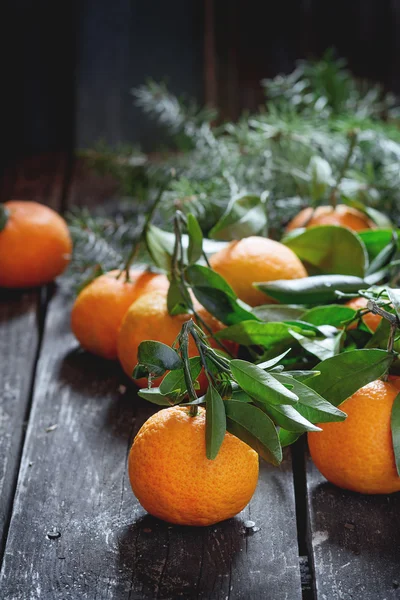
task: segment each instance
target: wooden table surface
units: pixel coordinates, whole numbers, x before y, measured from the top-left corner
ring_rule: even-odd
[[[131,491],[126,468],[127,455],[136,431],[155,409],[139,399],[117,364],[106,362],[81,351],[69,328],[70,310],[73,299],[64,290],[49,288],[22,292],[0,291],[0,508],[1,568],[0,598],[7,600],[88,600],[160,598],[167,599],[184,598],[294,600],[400,600],[400,495],[368,497],[342,491],[327,483],[308,459],[302,442],[287,451],[280,469],[262,462],[258,488],[249,506],[234,519],[206,528],[174,527],[146,515]],[[21,162],[9,169],[2,180],[1,200],[12,198],[42,201],[61,211],[74,204],[90,205],[108,198],[114,188],[109,180],[100,180],[57,154]],[[256,527],[246,528],[246,521],[253,521]]]

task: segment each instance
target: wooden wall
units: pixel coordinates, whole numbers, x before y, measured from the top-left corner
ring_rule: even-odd
[[[172,91],[194,97],[201,103],[206,97],[216,100],[226,115],[235,118],[243,107],[254,108],[262,98],[258,82],[263,77],[292,70],[296,58],[321,55],[327,47],[335,46],[339,54],[345,56],[356,74],[383,82],[387,88],[400,92],[400,0],[337,0],[330,2],[315,0],[282,0],[275,2],[256,0],[150,0],[75,0],[55,2],[48,0],[3,0],[1,27],[2,94],[6,107],[1,114],[3,153],[9,157],[40,152],[89,146],[101,137],[112,144],[127,141],[140,143],[147,149],[155,149],[163,143],[160,133],[133,105],[130,89],[151,77],[157,80],[166,79]],[[204,52],[206,35],[208,52]]]

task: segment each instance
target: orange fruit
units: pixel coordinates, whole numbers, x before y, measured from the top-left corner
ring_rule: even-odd
[[[148,419],[139,431],[130,450],[128,466],[129,475],[133,491],[141,504],[150,514],[171,523],[182,525],[206,526],[231,518],[242,510],[252,498],[257,484],[259,464],[257,453],[238,438],[227,432],[217,457],[213,460],[207,459],[205,437],[205,410],[201,407],[196,417],[190,416],[188,407],[172,407],[160,411]]]
[[[166,291],[158,290],[153,293],[147,293],[142,295],[131,305],[122,322],[118,337],[118,357],[125,372],[130,378],[138,361],[138,347],[141,342],[147,340],[155,340],[171,346],[180,332],[183,324],[191,318],[195,320],[192,314],[183,314],[172,316],[168,313]],[[212,316],[194,299],[193,303],[196,311],[203,320],[213,332],[217,332],[225,326]],[[189,342],[189,357],[198,356],[198,350],[191,336]],[[140,387],[147,387],[148,383],[146,377],[134,381]],[[202,391],[207,387],[205,375],[201,375],[199,381]],[[161,382],[162,376],[153,380],[153,385],[157,386]],[[211,346],[217,345],[210,339]]]
[[[67,225],[63,218],[52,209],[37,202],[12,200],[2,204],[8,213],[8,218],[4,228],[0,233],[0,287],[22,288],[42,285],[53,280],[64,271],[70,260],[72,249],[72,242]]]
[[[367,312],[362,318],[363,321],[368,328],[373,332],[375,332],[381,321],[382,317],[371,312]],[[357,297],[346,302],[345,305],[356,310],[362,309],[367,307],[368,300],[363,297]],[[357,326],[356,322],[353,322],[348,329],[355,329]]]
[[[211,267],[228,282],[240,299],[253,307],[275,301],[270,298],[253,286],[253,282],[266,282],[284,279],[294,279],[306,277],[307,273],[302,263],[292,250],[280,243],[267,238],[253,236],[234,241],[212,256],[210,261]]]
[[[367,494],[384,494],[400,491],[400,478],[397,474],[391,432],[391,414],[393,403],[400,389],[398,382],[377,380],[360,389],[339,407],[348,415],[346,421],[319,425],[324,431],[308,433],[308,439],[311,456],[318,469],[331,483],[343,488]]]
[[[289,223],[286,228],[286,232],[297,228],[317,226],[318,225],[335,225],[345,227],[353,231],[360,231],[373,228],[374,224],[365,214],[358,210],[345,205],[339,204],[334,208],[330,206],[320,206],[315,209],[308,207],[300,211]]]
[[[169,282],[165,275],[160,275],[145,271],[134,270],[130,271],[130,281],[126,281],[126,277],[124,272],[118,278],[119,270],[114,270],[96,278],[81,291],[74,303],[71,316],[71,326],[73,332],[83,348],[106,359],[117,359],[117,340],[119,328],[125,314],[132,303],[143,293],[151,292],[157,289],[168,289]]]

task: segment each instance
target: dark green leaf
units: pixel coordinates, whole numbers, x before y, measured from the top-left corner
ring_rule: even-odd
[[[189,264],[194,264],[200,259],[202,255],[202,251],[203,237],[201,228],[196,218],[190,213],[187,218],[187,227],[189,240],[188,251],[188,258]]]
[[[318,269],[319,273],[330,274],[339,274],[363,277],[368,260],[366,249],[360,238],[348,229],[342,227],[327,225],[323,225],[310,228],[296,236],[284,241],[286,245],[294,251],[301,260]]]
[[[3,205],[5,204],[0,204],[0,233],[6,227],[9,217],[9,213],[8,209]]]
[[[343,324],[357,315],[355,310],[347,306],[333,304],[333,305],[314,307],[303,313],[301,320],[311,323],[317,326],[326,325],[330,325],[338,328],[343,327]]]
[[[391,416],[391,430],[393,446],[395,456],[395,460],[397,472],[400,477],[400,392],[396,397],[393,404]]]
[[[282,451],[277,431],[273,421],[262,411],[253,405],[232,400],[228,400],[224,402],[227,420],[227,430],[232,434],[238,437],[256,451],[265,460],[275,465],[279,465],[282,460]]]
[[[176,369],[166,374],[161,383],[159,388],[161,393],[167,396],[175,392],[182,393],[186,392],[186,383],[183,369]],[[192,380],[196,381],[202,369],[201,361],[199,356],[196,356],[189,359],[189,366]]]
[[[290,349],[288,349],[288,350],[273,358],[257,365],[260,369],[266,370],[270,369],[276,365],[289,353]]]
[[[257,403],[273,420],[277,425],[289,431],[301,433],[308,431],[320,431],[322,430],[314,425],[300,414],[294,406],[284,405],[273,406],[266,404],[261,405],[261,403]]]
[[[185,292],[187,292],[180,285],[177,281],[172,281],[169,286],[167,296],[167,306],[169,314],[173,316],[180,314],[186,314],[190,311],[188,301],[190,302],[190,298],[188,299]]]
[[[171,399],[171,398],[166,396],[160,392],[160,389],[156,387],[157,388],[144,388],[139,390],[138,395],[142,398],[154,404],[161,406],[171,406],[175,403]]]
[[[364,386],[385,374],[393,360],[393,356],[384,350],[370,349],[361,349],[343,353],[328,359],[318,364],[315,368],[321,372],[319,376],[310,380],[306,380],[306,384],[335,406],[339,405],[359,389]]]
[[[324,360],[338,354],[340,350],[340,343],[343,332],[341,332],[337,335],[333,337],[308,338],[300,334],[293,330],[290,330],[291,335],[295,338],[304,349],[321,360]]]
[[[198,301],[214,316],[226,325],[231,325],[246,320],[256,320],[257,318],[242,302],[238,300],[236,295],[224,279],[210,268],[199,265],[192,265],[187,268],[187,279],[192,288],[194,294]]]
[[[299,381],[294,380],[292,390],[298,395],[299,401],[296,405],[296,410],[304,417],[312,423],[318,423],[342,421],[346,418],[346,414],[342,411],[326,400],[311,388]],[[282,383],[287,383],[292,380],[284,373],[275,377]]]
[[[242,360],[235,359],[230,362],[231,371],[233,376],[242,389],[253,398],[263,403],[268,402],[272,404],[294,404],[298,401],[298,397],[280,383],[279,383],[275,377],[257,366]]]
[[[144,365],[138,364],[135,367],[132,375],[133,379],[149,378],[148,377],[149,373],[147,368]]]
[[[145,366],[151,374],[158,376],[163,375],[168,370],[182,369],[183,365],[182,361],[176,352],[169,346],[160,342],[154,341],[142,341],[138,348],[138,363]]]
[[[215,459],[218,454],[226,433],[226,419],[224,403],[220,395],[210,382],[205,398],[206,406],[206,457],[211,460]]]
[[[211,238],[225,240],[241,239],[252,235],[256,235],[265,230],[267,222],[265,206],[266,196],[245,195],[240,197],[233,198],[229,204],[224,214],[212,229],[209,234]]]
[[[326,304],[337,300],[336,291],[340,291],[346,293],[356,293],[361,289],[366,287],[364,280],[358,277],[339,275],[319,275],[300,279],[286,280],[281,280],[263,283],[257,283],[255,287],[282,303],[290,303],[315,305]]]
[[[145,240],[148,251],[154,263],[160,268],[168,272],[170,271],[174,245],[174,235],[171,239],[171,234],[168,234],[154,225],[149,225],[146,232]]]
[[[379,253],[372,261],[369,266],[366,272],[366,276],[371,275],[387,266],[393,259],[397,251],[398,245],[398,239],[397,234],[393,231],[392,239]]]
[[[271,304],[267,305],[264,305],[253,308],[252,311],[261,321],[266,322],[280,322],[288,320],[297,319],[304,313],[305,308],[300,306],[294,305],[288,305]]]

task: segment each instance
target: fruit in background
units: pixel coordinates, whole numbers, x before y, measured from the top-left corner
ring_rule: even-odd
[[[142,294],[162,289],[167,290],[169,283],[166,276],[141,270],[130,270],[130,281],[127,281],[125,271],[118,277],[120,271],[115,270],[96,278],[81,291],[74,303],[71,315],[71,326],[74,334],[84,349],[107,359],[117,359],[117,344],[118,332],[124,316],[132,303]]]
[[[296,279],[306,277],[307,273],[302,263],[292,250],[280,243],[267,238],[252,236],[238,241],[234,241],[211,257],[210,262],[213,269],[226,279],[239,298],[251,306],[256,306],[268,303],[276,302],[254,287],[252,283],[289,279]]]
[[[297,228],[307,228],[320,225],[335,225],[345,227],[355,232],[373,228],[374,224],[365,214],[358,210],[345,205],[339,204],[334,208],[330,206],[320,206],[315,209],[308,207],[300,211],[289,223],[286,228],[286,231],[291,231]]]
[[[363,387],[339,406],[348,416],[345,421],[320,425],[323,431],[315,433],[311,431],[308,435],[309,448],[313,461],[322,474],[332,483],[340,487],[365,494],[384,494],[400,491],[400,479],[396,470],[391,430],[391,414],[394,401],[400,390],[399,378],[392,378],[387,382],[377,380]]]
[[[1,220],[3,226],[0,230],[0,286],[10,288],[23,288],[37,286],[51,282],[64,271],[70,261],[72,249],[72,242],[67,225],[63,218],[52,209],[37,202],[12,200],[1,205]]]
[[[173,407],[160,411],[148,419],[139,431],[130,450],[128,468],[132,488],[142,506],[152,515],[173,524],[202,526],[211,525],[232,517],[241,511],[252,498],[257,485],[259,462],[257,453],[237,437],[227,432],[217,457],[213,460],[206,459],[205,422],[205,410],[201,407],[196,417],[190,416],[188,407]]]
[[[371,312],[367,312],[362,318],[363,321],[368,328],[373,332],[375,332],[379,325],[381,321],[382,317]],[[357,297],[345,303],[345,305],[355,310],[359,310],[367,307],[368,300],[363,297]],[[355,329],[357,326],[357,322],[353,322],[347,329]]]
[[[138,361],[138,347],[141,342],[147,340],[155,340],[171,346],[179,334],[183,323],[194,317],[188,314],[170,315],[167,308],[167,294],[164,290],[155,292],[142,295],[131,305],[122,322],[118,337],[118,357],[125,372],[130,378]],[[225,326],[208,313],[195,299],[193,303],[196,311],[202,319],[213,332],[219,331]],[[189,357],[198,355],[198,351],[194,341],[190,338],[189,347]],[[199,380],[201,391],[205,391],[207,384],[205,376],[201,374]],[[140,387],[147,387],[147,379],[143,378],[134,381]],[[153,380],[154,386],[158,385],[162,377]],[[216,343],[211,339],[211,345],[218,347]]]

